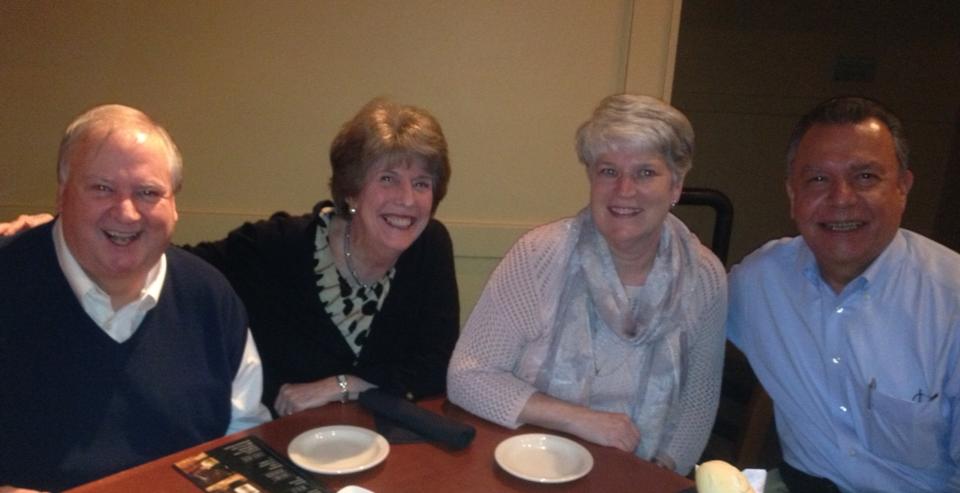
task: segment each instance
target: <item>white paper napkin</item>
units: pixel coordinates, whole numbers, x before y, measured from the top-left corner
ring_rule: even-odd
[[[744,476],[751,485],[756,493],[764,493],[767,474],[766,469],[744,469],[742,472]]]

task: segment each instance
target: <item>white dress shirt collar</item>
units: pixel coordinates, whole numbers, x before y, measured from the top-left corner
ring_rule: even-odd
[[[163,286],[166,273],[166,260],[165,253],[148,273],[145,284],[137,299],[117,310],[113,310],[110,298],[86,273],[73,255],[65,241],[60,218],[58,218],[53,227],[53,239],[58,262],[71,288],[85,311],[91,318],[106,334],[117,342],[121,343],[131,338],[148,311],[157,305]]]

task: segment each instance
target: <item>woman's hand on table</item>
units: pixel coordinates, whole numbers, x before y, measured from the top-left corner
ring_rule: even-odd
[[[281,416],[289,415],[309,408],[320,407],[329,403],[339,401],[341,397],[342,391],[336,376],[332,376],[309,383],[285,384],[281,386],[274,404],[274,410]],[[348,391],[351,398],[355,398],[358,393],[368,390],[377,386],[359,377],[352,375],[346,375]]]
[[[640,442],[640,433],[628,415],[620,413],[613,413],[600,411],[588,410],[590,414],[589,418],[577,420],[570,423],[570,433],[571,433],[591,442],[606,446],[614,447],[632,454]]]
[[[569,433],[596,444],[613,447],[632,453],[640,442],[640,432],[626,414],[599,411],[571,403],[537,392],[529,398],[519,416],[519,421]]]

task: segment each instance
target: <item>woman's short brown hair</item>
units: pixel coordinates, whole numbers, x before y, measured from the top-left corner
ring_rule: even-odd
[[[440,125],[433,116],[421,108],[398,104],[380,97],[369,102],[350,120],[343,125],[331,144],[330,155],[332,174],[330,181],[330,190],[338,212],[344,214],[348,207],[345,199],[359,195],[369,171],[374,164],[382,159],[401,161],[414,157],[421,158],[433,179],[433,199],[432,212],[436,211],[439,202],[444,198],[451,173],[448,156],[447,144]]]

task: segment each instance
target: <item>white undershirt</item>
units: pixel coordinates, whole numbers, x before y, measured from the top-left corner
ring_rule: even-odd
[[[118,343],[123,343],[134,334],[148,311],[157,305],[163,287],[167,266],[165,253],[148,273],[145,285],[136,299],[117,310],[113,310],[109,295],[93,282],[71,253],[63,235],[61,222],[58,217],[53,228],[53,238],[58,262],[71,288],[85,311],[106,334]],[[232,383],[231,406],[231,420],[227,430],[228,434],[260,424],[270,419],[269,411],[260,403],[262,388],[261,360],[249,330],[247,330],[244,350],[239,367]]]

